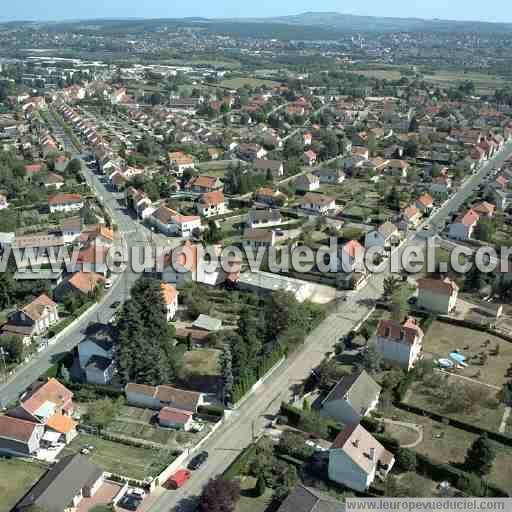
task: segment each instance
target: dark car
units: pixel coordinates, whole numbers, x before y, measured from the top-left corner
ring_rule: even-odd
[[[192,470],[196,470],[200,468],[207,460],[209,455],[207,451],[202,451],[191,460],[188,466],[188,469]]]
[[[110,307],[113,309],[117,309],[121,304],[121,301],[117,300],[118,301],[113,302]]]
[[[125,495],[117,504],[118,507],[131,511],[135,511],[139,508],[142,503],[143,500],[138,497],[131,495]]]

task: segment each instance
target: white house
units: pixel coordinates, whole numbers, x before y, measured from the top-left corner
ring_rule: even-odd
[[[388,221],[384,223],[375,230],[368,232],[365,237],[365,248],[375,247],[388,248],[394,243],[399,240],[399,236],[400,237],[398,228],[392,223]]]
[[[243,246],[253,248],[251,249],[256,250],[260,247],[273,247],[276,242],[276,236],[274,231],[270,229],[246,229],[242,237]]]
[[[375,338],[373,344],[377,352],[381,354],[384,360],[388,362],[409,370],[413,368],[415,364],[421,357],[424,334],[413,318],[408,318],[401,326],[399,322],[391,320],[381,320],[378,325]]]
[[[325,184],[342,184],[346,177],[344,172],[340,169],[334,169],[325,167],[314,171],[313,174],[320,179],[320,183]]]
[[[449,237],[458,240],[468,240],[472,238],[475,229],[478,223],[479,219],[479,214],[470,208],[464,215],[460,216],[453,222],[449,226]]]
[[[160,286],[162,294],[163,301],[166,309],[166,315],[167,321],[171,321],[175,318],[178,307],[178,291],[174,287],[169,284],[165,283],[161,283]]]
[[[449,314],[455,309],[457,301],[459,289],[458,285],[453,281],[447,278],[443,280],[435,279],[425,278],[417,280],[418,292],[418,300],[417,304],[419,308],[442,314]]]
[[[247,222],[248,227],[252,229],[259,228],[263,228],[272,226],[276,226],[282,223],[282,217],[279,209],[251,209],[248,213],[247,218]]]
[[[111,381],[114,371],[114,346],[112,340],[110,327],[100,324],[96,324],[86,330],[86,338],[78,344],[78,353],[80,368],[85,375],[87,383],[102,384],[107,384]]]
[[[335,210],[336,206],[334,197],[328,196],[318,193],[310,192],[312,193],[306,193],[302,199],[301,204],[301,208],[309,211],[323,215],[327,215],[329,211]]]
[[[171,407],[164,407],[159,411],[158,418],[158,422],[161,427],[170,428],[177,430],[182,430],[186,432],[190,430],[193,424],[193,413],[186,411],[181,410]]]
[[[218,189],[218,191],[209,192],[202,195],[197,203],[197,211],[201,216],[206,218],[211,217],[222,215],[226,212],[226,208],[224,195],[222,191]]]
[[[329,452],[328,475],[329,479],[356,491],[365,492],[371,485],[378,475],[383,480],[392,468],[395,461],[393,454],[385,449],[372,435],[359,424],[348,425],[337,437],[333,443]]]
[[[300,192],[311,192],[320,189],[320,178],[313,174],[309,173],[304,175],[299,176],[294,182],[296,190]]]
[[[82,198],[80,194],[73,194],[61,193],[55,195],[48,198],[48,202],[49,208],[51,213],[58,212],[66,212],[77,211],[83,208],[83,202]]]
[[[0,453],[24,457],[36,455],[39,449],[42,438],[44,434],[44,425],[34,422],[4,415],[0,415]]]
[[[153,386],[131,383],[125,385],[125,392],[127,403],[137,406],[159,410],[165,407],[172,407],[176,409],[193,413],[197,413],[197,408],[204,403],[203,394],[195,392],[183,390],[165,385]]]
[[[336,384],[323,401],[320,411],[321,415],[332,419],[343,424],[357,424],[364,417],[377,407],[380,394],[381,388],[370,376],[365,370],[360,370],[344,377]]]
[[[180,236],[188,239],[191,236],[194,229],[201,229],[201,220],[199,216],[184,216],[173,210],[165,206],[161,206],[148,217],[149,222],[153,224],[159,231],[168,236]]]

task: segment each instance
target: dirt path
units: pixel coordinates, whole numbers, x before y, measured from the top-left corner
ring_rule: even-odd
[[[413,443],[405,444],[399,444],[403,448],[413,448],[420,444],[423,440],[423,426],[408,422],[399,421],[383,418],[382,421],[388,424],[400,426],[414,431],[418,434],[418,438]]]

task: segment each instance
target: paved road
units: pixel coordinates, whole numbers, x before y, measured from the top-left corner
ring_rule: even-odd
[[[339,302],[339,307],[308,337],[301,351],[288,360],[264,382],[237,411],[233,412],[205,446],[210,455],[209,460],[200,470],[195,472],[189,482],[179,491],[169,491],[162,488],[157,489],[150,498],[142,511],[159,512],[168,512],[172,511],[187,512],[194,510],[197,499],[207,481],[223,472],[241,451],[250,444],[254,436],[262,432],[271,417],[277,413],[282,401],[288,402],[292,397],[294,384],[302,382],[333,348],[339,338],[353,329],[371,313],[375,301],[381,298],[384,278],[389,274],[389,267],[384,273],[372,275],[363,289],[355,292],[349,292],[347,302]],[[442,225],[447,219],[473,192],[494,166],[499,165],[512,153],[512,143],[497,158],[487,163],[478,173],[467,180],[463,185],[429,220],[430,224]],[[401,251],[411,245],[421,247],[425,245],[424,233],[421,225],[418,233],[410,233],[404,245],[397,251]]]

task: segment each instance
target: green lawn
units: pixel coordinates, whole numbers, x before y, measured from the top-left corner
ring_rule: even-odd
[[[270,80],[262,79],[247,77],[238,77],[236,78],[226,79],[220,82],[219,86],[233,89],[237,89],[247,85],[251,87],[260,87],[264,85],[270,87],[278,85],[278,83]]]
[[[92,445],[95,449],[90,453],[91,460],[105,471],[132,478],[142,480],[147,477],[151,476],[155,477],[175,458],[168,450],[155,450],[124,445],[120,443],[106,440],[95,436],[85,435],[78,435],[65,450],[65,454],[74,453],[79,452],[82,447]]]
[[[504,490],[510,490],[512,482],[512,448],[494,442],[494,451],[496,455],[490,475],[489,474],[489,479]]]
[[[9,512],[11,509],[31,488],[42,476],[46,471],[45,467],[37,463],[29,462],[17,459],[12,459],[0,458],[0,512]]]
[[[404,402],[413,405],[471,424],[475,424],[492,431],[498,431],[505,409],[504,405],[498,403],[495,398],[496,392],[480,384],[474,383],[451,376],[445,378],[440,374],[436,374],[431,378],[436,382],[437,388],[433,388],[422,382],[414,383],[407,393]],[[445,397],[442,393],[447,385],[455,385],[455,390],[463,391],[467,390],[471,392],[471,399],[472,405],[471,409],[453,411],[448,402],[449,397]]]
[[[490,334],[441,322],[435,321],[430,327],[425,337],[423,345],[424,352],[437,358],[441,357],[446,358],[450,352],[456,349],[468,359],[469,367],[457,370],[458,374],[489,384],[500,387],[507,381],[506,372],[512,362],[512,344]],[[483,365],[479,364],[481,354],[486,354],[487,359]],[[498,355],[494,355],[494,351],[497,345],[501,346]]]
[[[220,372],[219,359],[221,352],[220,350],[210,349],[199,349],[197,350],[189,351],[184,354],[182,362],[184,370],[193,373],[209,376],[218,376]]]

